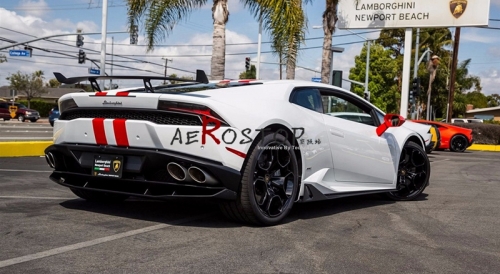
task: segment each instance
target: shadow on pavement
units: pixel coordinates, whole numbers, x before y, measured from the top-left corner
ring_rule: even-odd
[[[68,200],[59,204],[64,208],[121,217],[181,226],[194,226],[199,227],[226,228],[246,226],[253,226],[251,225],[238,223],[226,218],[219,209],[217,202],[203,201],[166,201],[148,200],[131,198],[126,201],[121,203],[102,203],[90,202],[80,199]],[[375,194],[342,198],[331,200],[306,203],[298,203],[293,206],[292,210],[282,223],[288,223],[303,219],[313,219],[345,212],[362,209],[397,203],[384,197],[383,195]],[[208,215],[208,217],[203,219],[185,223],[178,223],[180,219],[184,219],[201,215]],[[426,200],[427,195],[422,193],[416,201]]]

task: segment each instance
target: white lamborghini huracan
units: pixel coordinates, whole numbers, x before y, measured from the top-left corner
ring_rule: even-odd
[[[196,80],[143,76],[91,76],[67,78],[59,73],[54,73],[61,84],[90,81],[95,91],[67,94],[59,99],[60,118],[54,124],[53,144],[45,150],[47,162],[54,169],[50,177],[53,181],[69,188],[82,199],[97,201],[121,201],[131,196],[165,199],[185,198],[189,199],[208,198],[217,199],[224,214],[235,220],[261,225],[272,225],[280,223],[290,211],[294,203],[313,201],[373,193],[383,193],[393,200],[413,200],[429,185],[430,163],[424,149],[426,139],[415,131],[401,125],[408,122],[398,115],[386,114],[362,98],[348,91],[326,84],[294,80],[254,81],[250,80],[209,82],[203,71],[197,71]],[[142,79],[145,87],[101,92],[96,80],[111,79]],[[362,120],[357,121],[336,117],[334,113],[364,113]],[[175,80],[183,83],[152,87],[150,80]]]

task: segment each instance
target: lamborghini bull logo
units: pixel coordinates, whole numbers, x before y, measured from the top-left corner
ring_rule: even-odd
[[[114,160],[112,164],[113,164],[113,168],[114,172],[118,172],[120,169],[121,165],[121,161],[119,160]]]
[[[450,11],[454,17],[458,19],[465,11],[467,6],[467,0],[452,0],[449,5],[450,9]]]

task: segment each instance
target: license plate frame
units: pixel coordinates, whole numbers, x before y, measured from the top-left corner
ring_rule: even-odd
[[[93,176],[99,177],[114,178],[118,179],[122,178],[123,171],[124,165],[124,157],[117,155],[104,155],[98,154],[100,155],[94,155],[94,160],[91,172]]]

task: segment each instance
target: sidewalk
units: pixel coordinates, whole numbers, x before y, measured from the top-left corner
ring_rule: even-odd
[[[32,121],[26,120],[24,123],[36,124],[40,123],[45,124],[49,124],[49,122],[48,117],[42,117],[34,123],[30,122]],[[21,122],[16,119],[11,119],[7,121],[2,121],[4,120],[0,119],[0,123],[22,123],[24,122]]]

